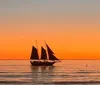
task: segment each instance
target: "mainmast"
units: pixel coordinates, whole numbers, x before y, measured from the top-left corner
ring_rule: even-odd
[[[41,48],[41,59],[46,60],[47,58],[46,50],[42,47]]]

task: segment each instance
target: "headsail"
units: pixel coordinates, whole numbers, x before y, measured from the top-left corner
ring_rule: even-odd
[[[56,57],[54,54],[48,54],[49,56],[49,60],[60,60],[57,58]]]
[[[47,44],[46,43],[48,53],[49,59],[50,60],[60,60],[58,59],[57,59],[53,52]]]
[[[55,54],[53,52],[47,44],[46,44],[48,52],[51,54]]]
[[[38,53],[37,49],[33,46],[32,45],[32,50],[30,59],[37,60],[39,59]]]
[[[42,46],[41,48],[41,59],[45,59],[43,60],[47,59],[47,56],[46,51]]]

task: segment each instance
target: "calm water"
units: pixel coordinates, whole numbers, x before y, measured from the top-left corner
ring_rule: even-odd
[[[29,60],[0,60],[0,85],[6,85],[4,84],[11,85],[100,85],[100,60],[62,60],[62,62],[58,63],[53,66],[45,67],[34,67],[30,66],[30,64]]]

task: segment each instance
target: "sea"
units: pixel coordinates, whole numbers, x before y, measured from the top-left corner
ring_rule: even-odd
[[[0,60],[0,85],[100,85],[100,60],[60,60],[62,61],[53,65],[55,66],[31,66],[30,61],[28,60]]]

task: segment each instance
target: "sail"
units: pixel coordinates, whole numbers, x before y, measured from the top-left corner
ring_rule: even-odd
[[[46,51],[42,46],[41,48],[41,59],[47,59],[47,56]]]
[[[33,46],[32,45],[32,50],[30,59],[37,60],[39,59],[38,53],[36,48]]]
[[[60,60],[57,58],[56,57],[54,54],[48,54],[49,56],[49,60]]]
[[[47,44],[46,43],[48,53],[49,59],[50,60],[60,60],[58,59],[57,59],[53,52]]]
[[[49,54],[55,54],[53,52],[47,44],[46,43],[47,49]]]

